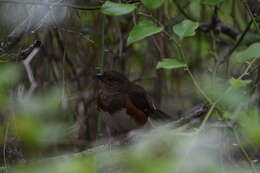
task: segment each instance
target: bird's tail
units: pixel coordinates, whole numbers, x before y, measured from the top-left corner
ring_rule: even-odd
[[[150,114],[149,116],[153,119],[155,120],[162,121],[171,121],[173,118],[169,115],[158,109],[154,109]]]

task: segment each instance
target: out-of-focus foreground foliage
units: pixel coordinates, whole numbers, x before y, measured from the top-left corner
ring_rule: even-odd
[[[260,77],[260,2],[256,0],[110,0],[0,0],[0,139],[1,143],[0,152],[1,171],[8,172],[131,172],[258,172],[260,155],[260,87],[259,83]],[[177,128],[172,123],[136,133],[129,145],[122,147],[107,146],[93,147],[99,144],[107,144],[107,131],[96,108],[96,97],[98,84],[94,77],[95,73],[104,70],[116,70],[124,73],[133,81],[145,87],[157,106],[177,119],[184,115],[186,111],[199,103],[207,104],[209,108],[205,116],[193,122]],[[74,154],[83,150],[87,151]]]

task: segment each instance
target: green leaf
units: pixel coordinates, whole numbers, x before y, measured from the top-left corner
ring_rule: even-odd
[[[251,80],[244,80],[231,78],[229,81],[230,85],[235,88],[241,88],[246,87],[250,82],[251,84]]]
[[[156,67],[157,69],[161,68],[168,69],[174,69],[188,66],[186,64],[175,59],[169,58],[164,58],[162,61],[158,62],[157,66]]]
[[[165,0],[141,0],[143,4],[147,7],[152,9],[157,8],[162,5]]]
[[[232,113],[228,112],[224,112],[223,117],[226,119],[231,119],[233,115]]]
[[[153,22],[146,20],[142,20],[144,21],[139,22],[131,31],[128,38],[127,43],[128,45],[133,43],[134,42],[144,39],[144,38],[160,32],[165,28],[156,26]]]
[[[215,5],[219,3],[221,1],[219,0],[202,0],[200,1],[202,4],[211,5]]]
[[[241,63],[247,60],[249,60],[253,58],[259,58],[260,56],[260,43],[253,43],[255,44],[251,44],[248,48],[237,53],[235,54],[237,55],[235,55],[239,63],[240,61]]]
[[[195,35],[195,31],[198,27],[200,25],[196,22],[193,22],[189,20],[184,20],[182,23],[174,25],[173,27],[173,31],[179,36],[181,40],[185,37],[187,37]]]
[[[7,63],[9,64],[1,64],[0,67],[0,88],[1,88],[5,87],[3,88],[9,87],[15,84],[16,84],[16,83],[19,79],[21,75],[21,71],[20,73],[21,67],[19,65],[13,64]]]
[[[124,15],[130,13],[137,8],[136,7],[136,6],[132,4],[119,3],[115,3],[110,1],[106,1],[102,6],[101,8],[101,12],[107,15],[115,16]]]

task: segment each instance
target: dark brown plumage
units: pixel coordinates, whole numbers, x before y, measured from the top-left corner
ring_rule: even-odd
[[[124,75],[118,72],[112,71],[107,71],[109,72],[99,73],[95,76],[101,81],[101,88],[98,97],[97,104],[99,109],[105,113],[104,118],[110,132],[113,136],[130,131],[130,130],[144,126],[148,120],[148,116],[149,117],[156,120],[170,120],[170,116],[159,110],[151,103],[144,88],[140,86],[135,84],[127,79]]]

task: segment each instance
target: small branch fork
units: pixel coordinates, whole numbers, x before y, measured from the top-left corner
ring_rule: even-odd
[[[25,67],[26,71],[30,84],[29,94],[30,96],[37,87],[37,83],[34,77],[31,66],[30,64],[33,59],[38,53],[41,49],[41,45],[40,41],[36,41],[32,46],[33,47],[30,47],[31,52],[27,57],[24,61],[23,59],[23,63]]]

